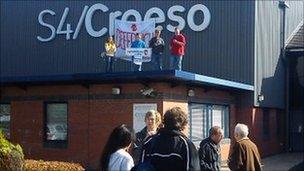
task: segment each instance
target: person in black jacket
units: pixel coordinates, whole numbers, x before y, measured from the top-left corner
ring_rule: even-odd
[[[217,126],[214,126],[210,128],[209,133],[209,137],[201,141],[200,145],[199,154],[201,171],[219,171],[221,167],[221,163],[220,146],[219,144],[223,137],[223,132],[221,128]]]
[[[132,155],[135,164],[138,164],[140,160],[142,149],[143,144],[146,139],[151,136],[157,133],[157,131],[161,123],[161,115],[158,111],[154,110],[149,110],[145,115],[145,120],[144,120],[146,125],[142,130],[136,133],[136,140],[134,144],[133,155]]]
[[[188,120],[186,113],[182,111],[180,107],[175,107],[165,112],[164,118],[164,128],[161,128],[157,134],[147,139],[147,140],[144,144],[142,155],[142,163],[147,162],[153,165],[154,169],[158,171],[185,171],[191,170],[196,171],[200,170],[198,153],[194,145],[182,132],[187,128]]]
[[[152,57],[151,61],[155,69],[160,70],[162,70],[162,55],[164,51],[165,44],[164,40],[160,37],[161,31],[161,29],[160,28],[156,28],[155,32],[155,36],[149,41],[149,48],[152,48],[152,53],[151,57]]]

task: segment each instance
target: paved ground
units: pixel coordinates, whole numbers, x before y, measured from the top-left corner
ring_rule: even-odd
[[[304,154],[303,152],[301,153],[284,153],[272,156],[267,157],[262,159],[263,169],[265,171],[303,171],[304,169]],[[222,167],[222,171],[229,171],[229,169],[226,164]]]

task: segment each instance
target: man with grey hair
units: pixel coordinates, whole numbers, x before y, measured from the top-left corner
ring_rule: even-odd
[[[209,137],[201,141],[200,146],[199,153],[200,165],[201,171],[219,171],[221,167],[221,157],[220,153],[221,153],[219,144],[223,137],[223,130],[218,126],[214,126],[210,128],[209,133]]]
[[[260,171],[261,169],[261,161],[259,152],[256,145],[248,138],[249,131],[247,125],[238,123],[235,127],[234,134],[234,136],[236,140],[236,142],[228,159],[228,164],[229,168],[233,171]]]

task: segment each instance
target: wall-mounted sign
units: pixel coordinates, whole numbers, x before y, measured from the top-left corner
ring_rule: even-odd
[[[93,37],[101,37],[108,33],[113,36],[114,32],[114,20],[120,17],[124,21],[129,21],[130,16],[133,16],[137,22],[142,21],[155,20],[156,24],[164,23],[166,21],[166,17],[164,11],[157,7],[152,7],[146,11],[145,15],[141,14],[135,9],[130,9],[124,12],[120,11],[110,11],[109,7],[100,3],[98,3],[91,6],[84,6],[81,14],[78,19],[78,23],[74,26],[69,23],[66,20],[70,10],[67,6],[61,16],[61,19],[57,27],[54,26],[44,20],[44,17],[47,15],[56,16],[56,12],[50,9],[46,9],[40,12],[38,16],[38,20],[39,24],[49,30],[51,33],[46,36],[42,36],[38,34],[37,39],[42,42],[47,42],[55,39],[56,35],[64,34],[66,36],[66,40],[77,39],[80,29],[84,27],[89,35]],[[205,5],[201,4],[196,4],[191,7],[187,13],[187,18],[185,19],[177,14],[186,12],[185,6],[177,5],[171,6],[166,13],[169,20],[173,21],[178,23],[177,28],[178,27],[182,30],[186,27],[186,23],[190,29],[194,31],[202,31],[207,28],[210,22],[211,18],[210,11]],[[104,13],[108,13],[108,19],[109,26],[105,28],[105,26],[98,30],[95,30],[94,23],[92,20],[93,16],[97,11]],[[202,22],[194,21],[194,15],[199,11],[203,13],[204,16]],[[174,32],[174,28],[177,27],[169,24],[167,24],[166,29],[171,32]],[[151,17],[155,15],[158,17]]]

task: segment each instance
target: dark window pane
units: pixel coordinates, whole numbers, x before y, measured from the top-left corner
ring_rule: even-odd
[[[0,104],[0,129],[2,129],[4,133],[7,137],[9,140],[10,136],[10,112],[11,108],[10,104]]]
[[[54,103],[52,104],[47,104],[47,108],[46,125],[46,139],[49,140],[67,140],[67,104],[63,103]]]
[[[209,129],[213,126],[219,126],[223,129],[224,133],[224,137],[227,138],[229,137],[229,107],[221,105],[217,105],[197,104],[190,104],[189,111],[189,118],[190,138],[197,147],[201,141],[209,136]]]

